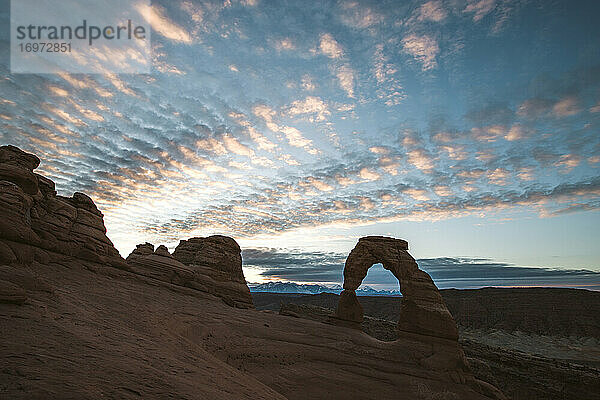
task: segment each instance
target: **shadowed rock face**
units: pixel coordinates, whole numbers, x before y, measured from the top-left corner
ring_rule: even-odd
[[[36,156],[26,153],[14,146],[1,146],[0,151],[0,263],[18,262],[27,264],[35,261],[45,263],[63,256],[119,267],[123,267],[125,263],[107,236],[102,214],[89,197],[81,193],[76,193],[69,198],[56,195],[54,182],[32,171],[41,163]]]
[[[173,254],[174,259],[186,265],[194,271],[193,287],[221,297],[229,305],[242,308],[253,308],[252,298],[243,273],[242,266],[241,249],[235,240],[229,237],[218,235],[202,238],[192,238],[188,240],[181,240]]]
[[[149,243],[141,244],[126,258],[130,271],[181,286],[192,288],[220,297],[226,304],[240,308],[253,308],[252,299],[244,277],[242,267],[241,252],[238,244],[233,239],[223,236],[212,236],[205,238],[194,238],[187,240],[182,240],[171,256],[166,246],[159,246],[155,251],[153,245]]]
[[[176,250],[177,258],[171,255],[164,245],[155,250],[153,245],[148,243],[139,245],[125,262],[107,236],[102,214],[91,199],[83,193],[76,193],[70,198],[56,195],[55,184],[51,180],[33,172],[40,164],[40,159],[13,146],[1,146],[0,151],[0,264],[31,264],[35,262],[43,265],[55,262],[70,266],[77,261],[115,267],[173,284],[203,291],[222,298],[229,305],[245,308],[252,307],[252,301],[242,272],[240,248],[233,239],[222,236],[214,236],[207,238],[195,238],[182,242]],[[26,298],[26,293],[13,284],[0,279],[0,302],[22,303]]]
[[[174,258],[187,265],[205,266],[212,269],[224,279],[246,284],[242,269],[241,249],[235,240],[229,237],[219,235],[215,235],[204,238],[198,237],[180,241],[173,254]]]
[[[187,283],[193,281],[194,274],[192,270],[173,258],[165,246],[159,246],[155,252],[154,247],[151,243],[138,244],[126,260],[129,270],[135,273],[146,276],[177,285],[190,287]]]
[[[428,353],[423,355],[421,363],[431,369],[444,371],[456,381],[470,381],[472,376],[462,349],[459,344],[457,327],[437,288],[428,274],[419,269],[414,259],[408,252],[408,244],[405,240],[376,236],[362,237],[346,259],[344,271],[344,290],[341,294],[335,316],[331,319],[333,323],[360,329],[363,318],[363,311],[355,292],[366,276],[368,270],[373,264],[380,263],[399,280],[401,291],[403,295],[398,323],[399,339],[408,338],[431,346]]]
[[[458,340],[458,332],[455,323],[431,277],[425,272],[419,269],[414,259],[408,252],[408,244],[405,240],[376,236],[362,237],[346,259],[344,271],[344,290],[341,295],[336,315],[340,319],[360,324],[362,320],[362,309],[356,298],[355,290],[359,287],[366,275],[369,268],[376,263],[380,263],[398,279],[403,297],[398,324],[398,329],[405,332],[454,340]]]

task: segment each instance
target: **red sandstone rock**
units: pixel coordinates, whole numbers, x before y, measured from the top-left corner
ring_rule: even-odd
[[[81,193],[76,193],[70,198],[56,195],[54,184],[51,180],[33,172],[41,161],[35,156],[24,152],[13,146],[1,146],[0,151],[0,258],[2,262],[11,262],[30,263],[36,260],[40,262],[47,261],[51,254],[73,257],[89,261],[111,265],[117,267],[123,267],[125,263],[107,236],[102,214],[89,197]]]
[[[158,255],[166,257],[173,258],[171,254],[169,252],[166,246],[162,245],[160,245],[155,251],[154,253]]]
[[[194,280],[191,286],[218,296],[230,305],[242,308],[253,308],[252,299],[243,274],[240,246],[231,238],[219,235],[215,235],[204,238],[193,238],[181,241],[173,253],[173,258],[194,269]]]
[[[172,258],[165,246],[160,246],[155,253],[153,244],[148,243],[138,245],[126,259],[129,269],[132,272],[181,286],[191,286],[187,284],[193,280],[194,274],[192,269]]]
[[[38,167],[40,163],[40,159],[35,155],[24,152],[20,149],[11,145],[1,146],[0,157],[0,164],[13,165],[28,169],[28,170],[32,171]]]
[[[346,259],[344,271],[344,293],[340,300],[337,316],[341,319],[348,319],[348,315],[355,315],[350,320],[360,322],[357,314],[362,315],[362,310],[357,309],[358,301],[353,300],[354,292],[360,285],[366,276],[368,270],[373,264],[380,263],[398,279],[403,297],[402,307],[398,326],[399,330],[422,335],[432,336],[454,340],[458,340],[458,333],[455,322],[445,305],[437,288],[428,274],[419,269],[413,257],[407,252],[408,243],[403,240],[378,236],[362,237]]]
[[[368,270],[373,264],[380,263],[398,279],[403,296],[398,324],[399,336],[425,343],[430,346],[430,352],[421,356],[420,363],[430,369],[445,371],[453,381],[462,382],[472,378],[465,356],[458,342],[458,333],[456,325],[437,288],[428,274],[420,269],[413,258],[408,252],[408,243],[403,240],[376,236],[361,238],[346,260],[344,271],[344,290],[341,294],[335,316],[331,319],[333,323],[359,329],[363,318],[363,311],[355,292],[366,276]]]
[[[0,262],[29,264],[35,261],[45,264],[53,259],[67,256],[99,264],[128,269],[133,272],[163,281],[200,290],[220,297],[229,305],[244,308],[252,307],[252,300],[243,275],[240,248],[233,239],[222,236],[212,236],[208,238],[194,238],[180,243],[173,257],[163,245],[154,251],[154,246],[148,243],[137,247],[125,263],[106,234],[103,216],[89,196],[76,192],[71,198],[56,195],[55,184],[51,180],[33,172],[41,161],[35,156],[24,152],[13,146],[1,146],[0,151]]]
[[[18,305],[22,304],[27,300],[27,296],[24,290],[20,287],[10,282],[0,280],[0,303],[18,304]]]
[[[222,298],[226,304],[240,308],[253,308],[252,300],[242,272],[240,249],[236,242],[230,238],[222,236],[214,236],[207,238],[194,238],[182,241],[172,256],[165,246],[160,246],[155,250],[151,243],[139,244],[127,258],[127,263],[130,271],[174,284],[199,290]],[[186,261],[187,265],[180,261]]]

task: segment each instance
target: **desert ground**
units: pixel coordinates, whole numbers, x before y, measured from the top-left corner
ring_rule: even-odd
[[[460,342],[476,376],[497,386],[511,399],[600,399],[600,293],[581,289],[541,288],[484,288],[469,290],[446,289],[440,291],[458,325]],[[333,314],[338,301],[336,294],[301,295],[269,293],[253,293],[254,302],[257,308],[299,317],[325,321],[329,315]],[[362,328],[370,334],[383,340],[394,340],[398,337],[395,328],[402,297],[359,297],[367,317]]]

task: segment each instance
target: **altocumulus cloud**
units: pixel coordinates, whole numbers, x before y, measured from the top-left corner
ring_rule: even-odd
[[[61,195],[83,190],[92,196],[105,215],[109,235],[125,255],[138,241],[171,242],[185,236],[219,232],[239,237],[277,233],[299,227],[335,223],[360,224],[404,220],[434,220],[501,209],[526,209],[535,215],[550,216],[593,210],[600,208],[598,113],[593,112],[600,102],[600,59],[579,66],[576,58],[563,59],[558,69],[554,59],[523,60],[519,74],[498,76],[496,70],[508,74],[524,43],[543,50],[539,54],[553,54],[571,44],[539,40],[519,18],[504,20],[502,30],[490,36],[502,13],[491,1],[470,1],[465,4],[437,1],[398,4],[363,2],[319,2],[290,10],[282,3],[204,1],[199,3],[158,0],[145,12],[157,35],[153,35],[155,67],[151,75],[13,75],[1,64],[0,140],[38,154],[43,161],[39,171],[55,180]],[[482,57],[482,65],[469,69],[464,60],[475,49],[493,47],[503,42],[507,57]],[[535,12],[559,25],[568,22],[542,8],[524,5],[513,12]],[[9,26],[9,13],[0,13],[0,20]],[[539,76],[540,64],[549,72]],[[525,88],[535,87],[535,97]],[[9,41],[3,30],[0,40]]]

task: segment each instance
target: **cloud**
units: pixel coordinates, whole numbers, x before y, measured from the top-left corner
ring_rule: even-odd
[[[378,44],[375,48],[373,59],[374,75],[377,82],[377,97],[384,100],[387,106],[392,106],[400,104],[400,102],[406,98],[403,87],[399,80],[395,77],[399,69],[393,63],[389,62],[388,58],[384,53],[384,44]]]
[[[349,65],[345,64],[337,67],[336,66],[334,70],[340,86],[346,93],[348,97],[353,98],[354,96],[354,90],[355,72]]]
[[[463,146],[458,146],[446,145],[444,146],[440,146],[440,148],[448,153],[448,157],[453,160],[465,160],[468,156],[468,154]]]
[[[362,29],[371,27],[374,25],[382,23],[384,19],[383,15],[376,12],[371,8],[358,3],[350,1],[342,3],[341,21],[347,26],[353,29],[359,28]]]
[[[341,60],[345,55],[342,47],[330,33],[323,33],[320,37],[319,48],[320,52],[334,61],[330,66],[332,73],[336,76],[339,85],[346,93],[348,97],[353,98],[354,96],[354,85],[356,73],[348,63]]]
[[[359,177],[364,180],[369,181],[374,181],[380,179],[380,175],[374,171],[371,170],[367,168],[362,168],[359,172]]]
[[[449,187],[444,185],[439,185],[434,188],[434,191],[438,196],[443,197],[451,196],[453,193]]]
[[[312,252],[277,249],[271,248],[251,248],[249,249],[244,249],[242,253],[243,264],[245,268],[256,268],[260,270],[260,276],[263,278],[302,282],[339,282],[342,278],[342,272],[345,256],[340,254],[316,251]]]
[[[577,287],[581,286],[598,289],[599,285],[600,273],[588,270],[580,269],[550,268],[520,266],[508,263],[498,262],[484,258],[474,258],[464,257],[450,258],[430,258],[417,260],[420,267],[431,275],[438,287],[443,288],[453,287],[460,288],[469,288],[487,286],[572,286]]]
[[[491,184],[498,185],[506,185],[507,183],[507,179],[510,175],[509,171],[505,169],[501,168],[496,168],[495,170],[489,171],[488,170],[487,177],[488,179]]]
[[[291,38],[285,38],[277,40],[276,40],[274,45],[277,50],[280,51],[286,50],[287,51],[295,50],[296,49],[296,45],[294,43]]]
[[[224,143],[228,150],[235,154],[248,157],[252,157],[255,155],[254,151],[250,148],[241,143],[234,137],[226,133],[223,137]]]
[[[376,154],[389,154],[390,152],[391,151],[387,148],[382,146],[374,146],[369,148],[369,151]]]
[[[328,57],[333,59],[337,59],[343,57],[344,53],[342,46],[336,41],[332,35],[328,33],[325,33],[320,36],[319,48],[322,53]]]
[[[268,128],[274,132],[280,132],[284,134],[291,146],[303,148],[309,153],[314,155],[319,153],[312,145],[312,140],[306,139],[298,129],[290,126],[280,126],[274,122],[274,117],[278,114],[272,109],[265,105],[256,105],[253,109],[254,114],[262,118],[265,122]]]
[[[529,135],[529,130],[522,125],[520,124],[514,124],[510,129],[505,136],[505,139],[509,141],[514,141],[519,140],[524,138]]]
[[[600,286],[600,273],[583,269],[548,268],[520,266],[484,258],[462,257],[442,257],[438,258],[425,258],[416,260],[419,267],[430,274],[439,288],[472,288],[490,286],[561,286],[586,287],[597,290]],[[244,268],[257,270],[260,279],[313,283],[342,283],[344,263],[348,254],[290,249],[262,248],[244,249],[242,253]],[[370,268],[363,284],[386,286],[390,288],[397,288],[399,282],[390,272],[383,269],[379,264]]]
[[[552,109],[554,114],[558,117],[565,117],[575,115],[581,111],[578,106],[578,103],[576,98],[572,96],[563,99],[555,103]]]
[[[331,115],[327,105],[320,97],[312,96],[308,96],[303,100],[297,100],[291,103],[287,110],[288,114],[292,116],[300,115],[305,114],[315,114],[315,116],[311,118],[311,122],[315,121],[320,122],[325,121],[327,116]]]
[[[62,88],[54,86],[49,86],[48,89],[54,94],[61,97],[65,97],[68,96],[68,91],[67,91]]]
[[[542,98],[533,98],[525,101],[518,107],[517,112],[519,116],[531,119],[538,118],[549,112],[552,108],[553,102],[550,100]]]
[[[312,141],[305,138],[299,130],[294,127],[284,126],[279,129],[287,138],[289,143],[293,146],[307,149],[308,152],[312,154],[316,154],[317,150],[312,147]]]
[[[304,90],[308,91],[312,91],[316,89],[316,86],[313,79],[311,75],[307,74],[306,74],[302,76],[301,85]]]
[[[408,162],[420,170],[427,172],[431,171],[434,167],[433,161],[426,151],[422,149],[415,149],[407,152]]]
[[[274,118],[276,114],[275,110],[266,105],[261,104],[254,106],[253,111],[255,115],[263,119],[269,129],[275,132],[279,130],[279,128],[274,122]]]
[[[475,127],[471,129],[471,133],[473,138],[478,141],[483,142],[493,142],[503,136],[507,135],[505,126],[499,125],[493,125],[491,126],[479,127]]]
[[[181,3],[181,9],[184,11],[189,15],[191,19],[197,23],[202,23],[204,19],[204,12],[200,6],[194,4],[190,1],[185,1]]]
[[[473,22],[478,22],[496,7],[496,0],[468,0],[467,5],[463,12],[466,13],[474,13],[473,18]]]
[[[422,35],[410,34],[402,39],[403,50],[407,53],[413,56],[416,60],[422,64],[422,70],[427,71],[437,67],[437,63],[436,58],[440,50],[438,43],[434,38],[426,35]]]
[[[419,9],[419,13],[417,19],[420,21],[430,21],[439,22],[443,20],[447,17],[447,13],[443,6],[442,2],[438,0],[434,0],[424,3]]]
[[[372,209],[375,208],[375,204],[370,198],[366,197],[361,197],[360,200],[360,208],[367,211]]]
[[[306,182],[310,185],[311,185],[316,189],[320,191],[325,192],[332,191],[334,188],[330,185],[313,177],[307,177]]]
[[[562,167],[563,168],[563,172],[570,172],[571,170],[579,165],[581,161],[581,157],[577,155],[573,154],[565,154],[567,155],[562,155],[560,158],[554,165],[558,167]]]
[[[496,13],[497,17],[492,27],[492,33],[497,34],[503,30],[507,23],[515,12],[522,4],[518,2],[502,1],[502,3],[498,5]]]
[[[414,199],[414,200],[421,201],[426,201],[430,200],[430,198],[426,190],[420,189],[410,188],[404,190],[404,193],[408,195]]]
[[[217,140],[213,138],[207,138],[205,139],[200,139],[195,142],[196,146],[201,149],[212,152],[218,155],[223,155],[227,153],[227,152],[223,144]]]
[[[382,157],[379,159],[379,163],[381,167],[381,169],[389,174],[394,176],[398,175],[398,170],[400,166],[399,162],[397,161],[395,157],[389,157],[385,156],[387,157]]]
[[[172,21],[165,15],[165,11],[157,5],[150,6],[140,3],[137,7],[138,11],[146,21],[157,32],[163,36],[173,41],[188,44],[192,43],[192,39],[187,31]]]

